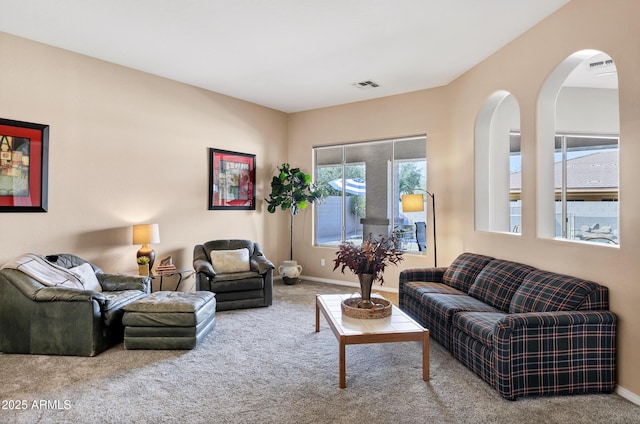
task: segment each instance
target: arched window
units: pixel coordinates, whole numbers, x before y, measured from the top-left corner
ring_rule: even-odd
[[[486,100],[477,117],[475,132],[475,171],[476,175],[475,200],[475,222],[476,230],[487,231],[521,233],[521,194],[520,112],[519,104],[513,95],[506,91],[497,91]]]
[[[545,81],[538,100],[537,181],[537,201],[538,236],[548,238],[556,238],[617,245],[620,241],[619,224],[619,126],[618,78],[615,64],[611,57],[602,52],[594,50],[583,50],[572,55],[559,64]]]

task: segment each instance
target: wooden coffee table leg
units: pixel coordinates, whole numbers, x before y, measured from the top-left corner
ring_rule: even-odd
[[[430,377],[429,360],[429,331],[425,329],[423,336],[423,381],[429,381]]]
[[[316,311],[315,309],[316,317],[316,330],[314,331],[319,332],[320,330],[320,312],[319,301],[316,297]]]
[[[346,388],[346,348],[344,338],[340,338],[339,343],[339,388]]]

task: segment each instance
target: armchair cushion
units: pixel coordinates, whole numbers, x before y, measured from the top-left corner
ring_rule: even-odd
[[[101,305],[101,309],[104,323],[108,326],[121,324],[124,308],[126,305],[143,298],[147,295],[139,290],[123,290],[125,291],[103,292],[106,299],[105,303]]]
[[[246,248],[239,248],[241,249],[225,250],[210,250],[210,256],[214,271],[218,274],[234,273],[241,272],[245,272],[250,270],[250,261],[249,250]]]
[[[75,274],[82,281],[85,290],[93,290],[97,292],[102,292],[102,288],[96,276],[95,272],[89,263],[85,263],[83,264],[69,269],[69,271]]]

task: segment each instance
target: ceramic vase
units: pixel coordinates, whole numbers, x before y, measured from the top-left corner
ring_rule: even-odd
[[[284,283],[290,285],[295,284],[298,278],[302,271],[302,267],[294,260],[289,260],[287,261],[283,261],[283,264],[278,267],[278,271],[282,278]]]

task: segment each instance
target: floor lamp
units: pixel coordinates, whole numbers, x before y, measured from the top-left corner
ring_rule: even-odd
[[[403,212],[419,212],[424,211],[424,199],[422,194],[406,194],[401,196]],[[435,195],[425,190],[420,190],[425,192],[431,199],[432,207],[433,231],[434,262],[434,266],[438,267],[437,266],[437,254],[436,231],[435,199]]]

